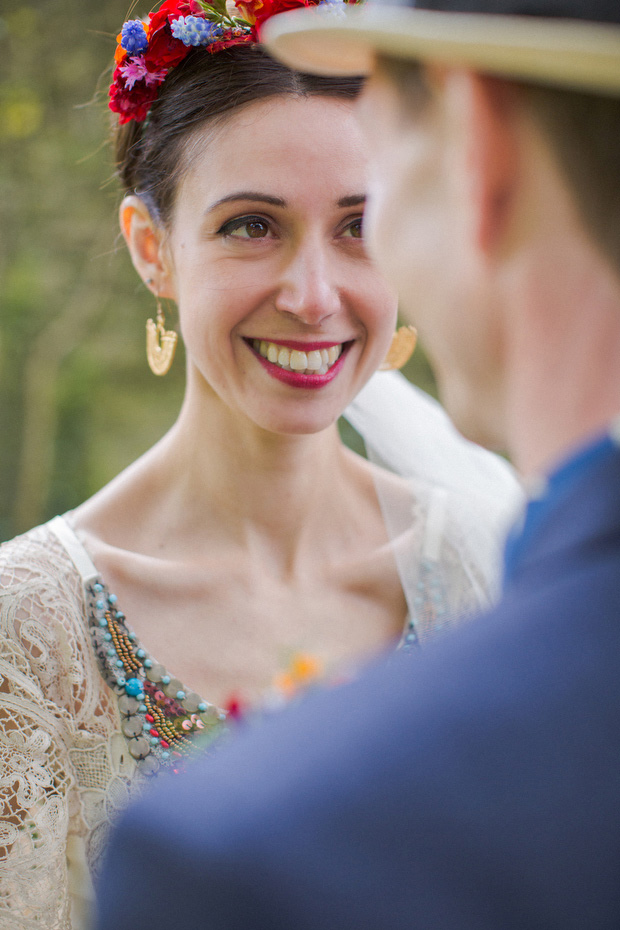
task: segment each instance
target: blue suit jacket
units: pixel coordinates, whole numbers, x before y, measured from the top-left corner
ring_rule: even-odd
[[[590,469],[537,528],[498,608],[420,654],[386,662],[349,687],[317,695],[249,733],[214,760],[199,763],[187,777],[159,783],[154,792],[129,811],[114,836],[101,887],[101,930],[207,930],[412,930],[572,930],[620,928],[620,455],[618,451]]]

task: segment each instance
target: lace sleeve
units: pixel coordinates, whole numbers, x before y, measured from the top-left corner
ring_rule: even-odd
[[[76,755],[102,738],[84,725],[96,696],[89,694],[89,675],[84,647],[83,596],[80,576],[44,526],[0,548],[0,925],[5,930],[73,930],[82,923],[72,916],[76,900],[72,887],[71,853],[85,832],[76,785]],[[85,892],[79,888],[77,898]]]

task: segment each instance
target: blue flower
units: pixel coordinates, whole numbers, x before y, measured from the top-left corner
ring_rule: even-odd
[[[126,21],[122,28],[121,47],[131,55],[138,54],[143,51],[148,47],[148,41],[143,23],[139,20]]]
[[[185,46],[203,46],[215,41],[222,33],[221,27],[200,17],[193,16],[181,17],[174,20],[170,24],[173,37],[179,39]]]

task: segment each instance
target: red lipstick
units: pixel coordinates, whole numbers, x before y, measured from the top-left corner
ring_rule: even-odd
[[[334,379],[341,369],[351,343],[343,344],[342,353],[336,361],[325,374],[302,374],[284,369],[265,358],[249,344],[249,348],[268,373],[276,379],[292,387],[304,389],[317,389],[327,385]],[[333,345],[339,345],[339,343],[287,343],[276,343],[287,347],[296,348],[305,345],[307,352],[315,348],[328,348]]]

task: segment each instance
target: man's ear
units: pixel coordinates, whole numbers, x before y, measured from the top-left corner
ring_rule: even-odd
[[[518,102],[517,90],[510,82],[462,70],[447,72],[445,83],[448,103],[463,135],[465,162],[462,166],[461,182],[465,184],[473,221],[473,232],[478,248],[487,255],[501,251],[510,232],[519,178],[519,150],[517,126]]]
[[[133,264],[141,278],[158,296],[176,300],[174,284],[163,228],[153,218],[144,200],[137,195],[128,195],[123,200],[120,207],[119,215],[121,230],[131,256]]]

